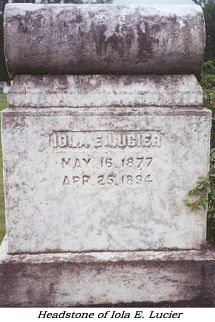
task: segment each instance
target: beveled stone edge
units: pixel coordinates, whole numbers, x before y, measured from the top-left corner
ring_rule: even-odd
[[[192,106],[200,108],[203,106],[203,93],[202,89],[194,75],[113,75],[68,75],[17,75],[14,80],[8,94],[8,104],[10,108],[79,108],[86,107],[90,108],[113,107],[145,107],[150,106],[163,107],[192,107]]]
[[[3,117],[29,116],[34,117],[47,116],[71,116],[75,117],[82,116],[126,116],[142,116],[161,115],[159,116],[168,115],[188,115],[207,116],[211,116],[212,113],[210,109],[202,107],[203,108],[190,107],[186,108],[178,107],[173,108],[167,107],[158,107],[153,106],[149,107],[134,107],[120,108],[122,107],[114,108],[108,108],[102,107],[98,109],[96,108],[43,108],[7,108],[0,112]]]
[[[173,262],[177,261],[179,262],[183,261],[188,262],[198,261],[202,262],[204,261],[215,262],[215,245],[207,245],[207,248],[198,250],[191,249],[189,250],[157,250],[135,251],[118,251],[96,252],[54,253],[25,254],[11,255],[7,253],[8,247],[7,235],[2,242],[0,246],[0,264],[19,263],[29,263],[33,264],[46,263],[92,263],[113,263],[146,262],[144,261],[153,262]]]

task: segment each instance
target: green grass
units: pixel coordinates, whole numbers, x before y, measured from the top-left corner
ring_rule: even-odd
[[[5,234],[5,227],[4,210],[4,199],[3,182],[2,165],[2,151],[0,147],[0,243],[3,238]],[[7,102],[6,101],[6,96],[0,93],[0,110],[2,110],[7,107],[6,106]],[[1,144],[1,140],[0,142]]]
[[[212,110],[212,120],[211,141],[211,151],[214,151],[215,145],[215,75],[207,75],[206,80],[206,85],[204,89],[204,95],[205,97],[204,102],[204,106]],[[207,227],[207,240],[212,243],[215,244],[215,178],[213,174],[213,177],[210,177],[211,187],[211,191],[209,194],[208,206]],[[215,173],[215,161],[214,156],[215,154],[213,152],[213,158],[211,158],[211,173]]]

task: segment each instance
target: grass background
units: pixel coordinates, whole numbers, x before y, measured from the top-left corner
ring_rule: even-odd
[[[4,199],[3,182],[2,164],[2,151],[0,147],[0,243],[3,238],[5,234],[5,227],[4,210]],[[6,108],[7,103],[6,100],[6,96],[0,92],[0,110],[2,110],[5,108]],[[0,142],[1,144],[1,140]]]
[[[212,111],[212,119],[211,142],[211,149],[210,170],[210,187],[209,192],[210,190],[208,201],[207,227],[207,240],[211,243],[215,244],[215,63],[208,61],[203,64],[202,73],[200,83],[204,91],[204,106]]]

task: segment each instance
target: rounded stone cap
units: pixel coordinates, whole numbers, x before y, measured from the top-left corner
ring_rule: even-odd
[[[205,44],[205,36],[204,19],[201,7],[195,4],[190,0],[177,0],[173,1],[163,0],[158,1],[116,0],[103,4],[37,4],[7,4],[5,11],[4,29],[5,45],[5,53],[8,69],[12,78],[14,74],[175,74],[182,73],[187,74],[198,73],[201,66]]]

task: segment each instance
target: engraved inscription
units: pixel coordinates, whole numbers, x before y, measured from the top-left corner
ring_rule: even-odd
[[[72,170],[72,175],[65,175],[62,181],[63,185],[79,185],[86,186],[91,185],[106,186],[110,186],[122,184],[127,185],[138,185],[152,182],[152,175],[149,171],[153,162],[153,156],[142,156],[134,157],[129,155],[126,157],[120,158],[108,157],[100,156],[102,157],[84,158],[73,158],[75,157],[62,158],[61,161],[62,169]],[[89,175],[90,169],[92,172],[92,169],[96,169],[93,175]]]
[[[122,184],[129,185],[139,185],[152,182],[152,179],[151,174],[143,175],[135,175],[127,174],[120,176],[119,176],[115,174],[110,174],[106,175],[100,175],[96,177],[96,182],[92,177],[87,175],[79,176],[67,176],[69,175],[64,176],[63,181],[63,185],[71,185],[80,184],[84,186],[86,186],[89,184],[97,185],[102,186],[106,186],[104,185],[110,186]]]
[[[150,148],[161,148],[162,142],[162,138],[161,131],[157,130],[117,131],[53,131],[49,136],[49,141],[51,148],[58,149],[59,157],[57,162],[60,166],[59,171],[61,178],[59,183],[64,186],[83,187],[88,187],[95,186],[99,187],[128,186],[137,186],[150,184],[154,181],[153,168],[156,161],[156,154],[157,149],[147,149]],[[110,148],[116,148],[114,151]],[[129,149],[135,147],[137,149]],[[76,149],[71,151],[70,149]]]
[[[92,158],[86,158],[88,159],[82,158],[62,158],[62,166],[63,168],[67,166],[71,166],[70,167],[75,169],[76,168],[82,168],[84,166],[89,164],[91,159]]]
[[[146,156],[136,157],[128,156],[128,157],[117,160],[117,161],[112,158],[101,157],[96,159],[86,158],[77,158],[67,157],[69,158],[63,157],[61,160],[62,168],[64,168],[68,167],[74,169],[84,169],[89,165],[93,167],[110,168],[114,166],[118,168],[120,167],[125,168],[133,168],[140,169],[148,167],[151,165],[153,158],[150,156]]]
[[[101,131],[53,131],[49,136],[49,140],[51,148],[65,148],[78,149],[101,148],[105,147],[114,148],[120,148],[149,147],[161,147],[161,132],[157,130],[127,131],[105,131],[99,130]]]

